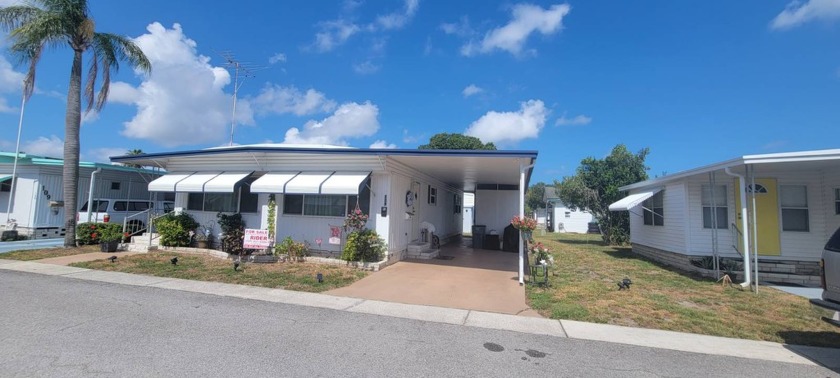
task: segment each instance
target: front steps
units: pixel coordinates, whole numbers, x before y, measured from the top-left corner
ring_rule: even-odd
[[[431,243],[427,242],[413,242],[408,244],[405,258],[412,259],[416,259],[427,260],[436,258],[439,254],[439,249],[431,249]]]
[[[160,239],[158,233],[151,233],[151,244],[149,240],[150,236],[149,233],[144,233],[140,235],[133,236],[131,242],[127,244],[126,250],[132,252],[146,252],[158,249]]]

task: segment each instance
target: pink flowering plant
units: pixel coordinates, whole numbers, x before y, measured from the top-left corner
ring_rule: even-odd
[[[534,218],[514,216],[510,222],[513,226],[515,228],[521,231],[525,231],[529,232],[535,230],[537,226],[537,222]]]
[[[357,232],[363,230],[365,226],[368,219],[368,215],[364,214],[358,207],[349,213],[345,218],[344,224],[344,228],[350,232]]]

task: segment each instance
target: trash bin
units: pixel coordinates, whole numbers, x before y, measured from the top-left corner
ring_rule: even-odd
[[[483,242],[485,238],[486,232],[486,225],[472,225],[472,248],[477,249],[483,249]]]

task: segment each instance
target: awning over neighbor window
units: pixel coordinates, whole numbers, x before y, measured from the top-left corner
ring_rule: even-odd
[[[264,175],[251,184],[251,193],[258,193],[318,194],[358,195],[361,186],[369,176],[371,172],[288,172],[282,173],[277,172]]]
[[[10,175],[0,175],[0,182],[4,182],[11,179],[14,176]]]
[[[354,173],[350,172],[336,172],[325,181],[321,186],[321,194],[357,195],[360,191],[360,187],[370,174],[370,172],[358,172]]]
[[[176,184],[190,176],[193,173],[182,173],[176,174],[167,174],[158,178],[154,180],[148,184],[148,191],[159,192],[174,192],[175,190]]]
[[[253,172],[224,172],[204,184],[204,192],[229,193],[233,193],[235,188],[238,183],[250,175]]]
[[[636,193],[629,195],[614,203],[609,206],[609,211],[627,211],[637,206],[660,191],[662,190],[660,188],[650,190]]]
[[[294,172],[292,173],[270,173],[266,174],[254,181],[251,185],[251,193],[284,193],[286,183],[296,176],[299,172]]]

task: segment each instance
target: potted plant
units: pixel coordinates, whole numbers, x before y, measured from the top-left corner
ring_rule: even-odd
[[[124,236],[123,232],[120,230],[119,225],[115,224],[110,225],[99,228],[99,234],[100,250],[103,252],[115,252]]]
[[[520,231],[522,235],[525,240],[530,242],[532,233],[537,227],[537,222],[534,218],[514,216],[511,220],[511,225],[515,228]]]
[[[199,226],[193,233],[193,238],[195,242],[195,247],[197,248],[208,249],[212,243],[212,230],[204,226]]]

